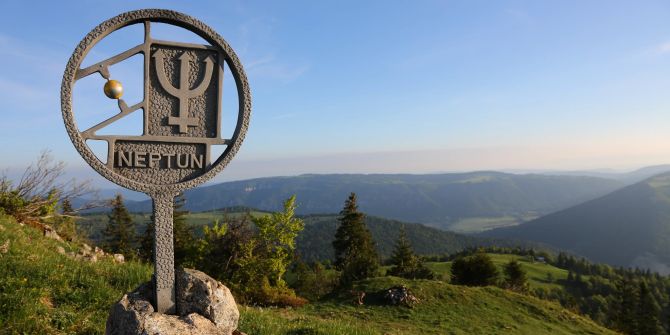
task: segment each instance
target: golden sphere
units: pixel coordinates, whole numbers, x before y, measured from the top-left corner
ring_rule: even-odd
[[[104,92],[107,97],[111,99],[120,99],[123,94],[123,88],[122,84],[118,81],[114,80],[109,80],[105,83],[104,88]]]

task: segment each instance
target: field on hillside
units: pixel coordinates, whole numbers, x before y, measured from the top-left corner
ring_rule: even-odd
[[[502,216],[500,217],[476,217],[461,219],[447,226],[446,229],[452,231],[459,233],[464,233],[468,234],[473,233],[477,233],[492,229],[504,227],[514,226],[522,223],[525,220],[511,216]]]
[[[568,271],[563,269],[558,268],[540,261],[532,261],[529,257],[510,254],[488,254],[501,273],[504,265],[513,260],[518,261],[526,272],[529,283],[531,289],[536,288],[543,288],[547,289],[558,288],[562,288],[561,282],[566,280],[568,276]],[[450,277],[451,262],[426,262],[426,266],[438,274],[439,278],[443,280],[448,281]]]
[[[598,334],[614,334],[585,318],[564,310],[557,304],[495,288],[473,288],[451,285],[441,281],[405,280],[393,277],[382,277],[359,282],[355,289],[372,293],[400,284],[407,285],[421,301],[414,309],[370,304],[363,306],[354,306],[348,294],[339,295],[295,309],[261,308],[240,306],[241,316],[239,328],[251,335],[340,334]],[[45,238],[33,228],[22,226],[5,217],[0,217],[0,244],[9,241],[7,253],[0,253],[0,334],[102,334],[109,307],[124,294],[150,278],[151,268],[148,264],[130,262],[120,265],[105,259],[92,263],[75,260],[55,251],[59,246],[68,251],[76,251],[80,246],[74,243],[59,242]]]
[[[394,277],[380,277],[359,282],[354,289],[372,293],[381,291],[397,285],[406,285],[419,298],[420,303],[413,308],[368,304],[361,306],[355,305],[352,298],[345,295],[332,298],[297,309],[256,308],[244,307],[240,328],[252,334],[274,335],[285,334],[386,334],[390,335],[419,334],[567,334],[615,334],[614,332],[601,327],[590,320],[563,309],[560,305],[524,295],[514,293],[495,287],[475,288],[451,285],[441,281],[417,280],[406,280]]]

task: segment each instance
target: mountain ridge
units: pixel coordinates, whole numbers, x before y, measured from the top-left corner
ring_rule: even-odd
[[[517,224],[531,218],[565,208],[610,192],[623,186],[622,182],[602,178],[575,176],[518,175],[492,171],[461,173],[416,175],[406,174],[309,174],[291,177],[271,177],[229,182],[206,186],[186,191],[186,209],[197,212],[235,206],[246,206],[271,211],[279,210],[283,201],[292,195],[297,195],[298,213],[304,215],[319,213],[338,213],[348,194],[354,192],[358,194],[360,210],[368,214],[404,221],[421,223],[444,229],[465,219],[479,219],[492,220],[494,225],[501,220],[506,220],[505,224]],[[128,201],[127,206],[132,212],[147,212],[151,210],[151,200],[139,202]]]
[[[582,255],[596,262],[602,262],[617,266],[649,268],[664,274],[670,274],[670,217],[670,173],[665,172],[592,200],[530,221],[521,226],[501,228],[482,233],[478,236],[520,239],[544,243]]]

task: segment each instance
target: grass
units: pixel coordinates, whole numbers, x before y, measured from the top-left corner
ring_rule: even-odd
[[[415,308],[410,308],[368,304],[362,306],[354,305],[346,295],[307,305],[298,309],[267,309],[244,307],[240,330],[261,335],[306,334],[386,334],[390,335],[413,334],[616,334],[601,327],[590,320],[572,313],[553,303],[499,289],[495,287],[475,288],[456,286],[439,281],[417,280],[406,280],[394,277],[381,277],[359,282],[355,288],[369,292],[377,292],[399,284],[407,285],[421,301]]]
[[[150,280],[151,268],[147,265],[134,262],[116,264],[109,258],[104,258],[96,263],[75,260],[57,252],[56,247],[61,246],[67,251],[76,251],[79,246],[72,243],[59,242],[45,238],[35,229],[18,225],[6,217],[0,217],[0,244],[9,241],[9,251],[0,255],[0,334],[103,334],[106,319],[111,305],[142,282]]]
[[[357,283],[356,289],[372,293],[400,284],[407,285],[421,301],[414,309],[400,307],[369,304],[362,306],[352,304],[352,298],[345,293],[295,309],[265,308],[238,306],[241,313],[239,329],[251,335],[348,334],[356,335],[443,334],[614,334],[587,319],[563,309],[557,304],[493,287],[475,288],[456,286],[437,280],[406,280],[394,277],[380,277]],[[141,283],[149,280],[152,270],[149,265],[133,262],[117,265],[107,258],[94,263],[75,260],[55,252],[59,246],[69,251],[76,251],[80,245],[47,239],[31,227],[19,225],[6,217],[0,216],[0,245],[9,240],[8,252],[0,255],[0,334],[103,334],[106,320],[111,305]],[[431,267],[445,275],[449,267],[449,263],[430,263]],[[522,264],[537,268],[537,277],[541,277],[545,264]],[[494,255],[496,263],[502,264],[508,259],[508,255]]]
[[[357,320],[353,321],[349,320],[338,320],[335,314],[328,317],[324,317],[306,314],[304,309],[299,310],[274,308],[264,308],[240,306],[240,315],[239,328],[248,334],[261,335],[321,335],[340,334],[363,335],[371,335],[380,334],[379,332],[369,329],[367,325],[363,324]]]
[[[500,217],[476,217],[460,219],[447,227],[448,230],[458,233],[468,234],[477,233],[497,228],[515,226],[527,220],[511,216],[502,216]]]
[[[493,262],[498,268],[502,276],[503,266],[512,260],[517,260],[526,272],[531,289],[537,288],[554,289],[552,288],[562,289],[561,281],[567,280],[568,275],[568,271],[542,262],[532,261],[527,257],[509,254],[489,254]],[[450,277],[451,262],[427,262],[426,266],[438,274],[438,277],[443,280],[448,281]]]

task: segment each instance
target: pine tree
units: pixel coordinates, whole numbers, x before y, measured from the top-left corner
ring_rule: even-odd
[[[61,211],[63,215],[72,215],[74,212],[74,210],[69,199],[65,198],[67,199],[64,199],[61,205]]]
[[[637,327],[636,313],[638,297],[637,286],[631,278],[624,277],[616,283],[616,301],[614,308],[613,322],[616,329],[626,334],[635,334]]]
[[[173,228],[174,250],[175,265],[180,266],[193,266],[195,253],[195,240],[192,228],[188,224],[186,217],[189,212],[183,209],[186,201],[183,193],[181,193],[174,199],[173,212]]]
[[[153,251],[155,228],[153,217],[147,222],[147,226],[145,231],[142,235],[140,239],[139,254],[142,259],[148,262],[153,262]]]
[[[512,260],[504,266],[503,270],[505,277],[504,282],[504,286],[507,288],[515,291],[524,292],[528,290],[528,282],[527,278],[526,273],[521,266],[521,264],[515,260]]]
[[[340,224],[335,235],[335,239],[333,245],[335,252],[335,268],[341,272],[340,280],[342,285],[348,285],[354,281],[375,276],[379,267],[379,258],[370,232],[365,225],[364,214],[358,211],[355,193],[351,193],[345,204],[338,220]]]
[[[636,320],[637,332],[635,333],[642,335],[655,335],[664,333],[658,318],[660,308],[654,299],[646,282],[640,281],[638,288],[638,292]]]
[[[391,257],[391,263],[394,265],[389,272],[389,274],[399,276],[410,273],[416,268],[418,260],[406,235],[405,227],[402,226]]]
[[[426,268],[420,258],[416,255],[406,234],[405,227],[402,226],[391,257],[391,262],[393,266],[388,272],[389,275],[413,279],[432,279],[436,276],[430,269]]]
[[[74,214],[74,210],[69,199],[65,198],[61,204],[61,215],[55,215],[51,221],[51,223],[57,231],[59,235],[69,241],[71,241],[77,238],[77,234],[75,221],[73,216]]]
[[[108,216],[109,220],[105,231],[105,235],[107,238],[106,246],[109,252],[120,253],[129,258],[135,257],[135,250],[134,246],[135,240],[135,229],[133,221],[124,203],[123,198],[120,194],[117,194],[115,198],[111,201],[112,210]]]

